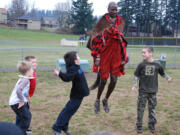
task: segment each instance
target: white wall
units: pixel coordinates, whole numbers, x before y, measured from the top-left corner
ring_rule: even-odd
[[[32,20],[28,21],[28,25],[27,29],[34,30],[40,30],[41,28],[41,22],[39,21],[30,21]]]

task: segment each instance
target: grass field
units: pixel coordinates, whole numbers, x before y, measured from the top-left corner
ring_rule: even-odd
[[[37,31],[19,30],[7,28],[1,28],[0,26],[0,48],[44,48],[48,47],[53,48],[59,47],[60,43],[60,40],[63,38],[79,39],[77,35],[63,35],[51,33],[49,33],[41,31]]]
[[[101,105],[101,113],[98,115],[94,115],[93,106],[96,96],[97,90],[92,91],[90,95],[84,99],[82,105],[70,122],[70,129],[74,135],[89,135],[91,132],[96,131],[104,130],[116,133],[118,135],[135,135],[136,112],[137,92],[131,92],[131,88],[134,69],[127,69],[125,76],[119,78],[117,85],[109,101],[111,111],[108,115],[103,111]],[[90,55],[90,51],[85,48],[85,46],[81,46],[77,48],[67,47],[65,48],[60,46],[60,40],[63,38],[71,38],[78,39],[78,35],[63,35],[50,33],[46,33],[41,31],[36,32],[32,31],[8,29],[9,28],[0,28],[0,62],[1,60],[0,68],[14,67],[15,68],[18,61],[22,60],[22,56],[31,55],[35,55],[38,60],[38,66],[56,66],[56,60],[63,57],[64,53],[73,49],[79,51],[81,59],[88,59],[91,67],[92,64],[92,58]],[[31,127],[33,131],[33,135],[51,135],[52,133],[51,126],[55,121],[60,111],[68,100],[71,84],[63,82],[54,76],[51,71],[41,72],[36,73],[38,77],[37,82],[37,87],[36,92],[32,99],[31,107],[32,117]],[[157,111],[157,116],[158,122],[157,127],[158,135],[179,135],[180,131],[179,127],[180,123],[180,88],[179,84],[180,80],[180,69],[167,69],[167,73],[174,78],[174,82],[172,84],[168,84],[166,80],[160,77],[159,80],[159,87]],[[18,78],[18,73],[14,72],[5,73],[0,73],[0,121],[5,121],[14,122],[15,116],[8,104],[9,97]],[[167,53],[167,64],[174,64],[175,47],[155,47],[154,59],[159,59],[161,53]],[[130,64],[135,65],[141,61],[141,50],[142,46],[128,46],[128,54],[130,57]],[[147,126],[148,116],[147,109],[144,118],[144,135],[150,135]],[[93,83],[96,76],[94,73],[86,73],[89,86]],[[176,48],[176,64],[180,64],[180,48]],[[103,95],[104,98],[105,91]]]
[[[89,62],[91,66],[92,64],[92,58],[90,54],[90,52],[85,46],[73,47],[64,47],[60,46],[60,40],[63,38],[79,39],[77,35],[63,35],[51,33],[48,33],[40,31],[37,32],[24,30],[18,30],[6,28],[0,28],[0,59],[1,63],[0,68],[15,67],[18,61],[22,60],[25,56],[29,55],[33,55],[37,57],[38,61],[39,67],[46,66],[55,66],[56,60],[62,58],[65,52],[69,51],[73,49],[79,51],[81,59],[87,59]],[[167,65],[176,65],[174,64],[180,65],[180,47],[157,47],[156,45],[155,50],[154,56],[155,60],[160,58],[160,54],[165,53],[167,56]],[[135,46],[128,46],[128,51],[127,51],[130,58],[130,60],[129,64],[133,65],[137,65],[142,59],[141,58],[141,48],[144,46],[137,46],[133,45]]]
[[[70,122],[70,129],[74,135],[88,135],[94,131],[107,131],[116,133],[118,135],[135,135],[136,133],[135,127],[136,119],[136,108],[137,96],[138,92],[131,92],[132,81],[134,69],[128,69],[125,76],[119,78],[117,85],[109,101],[110,107],[110,111],[107,115],[104,111],[101,104],[101,110],[100,114],[96,115],[94,113],[94,107],[93,105],[97,94],[97,90],[91,91],[90,96],[86,97],[77,113],[73,117]],[[71,83],[65,83],[60,80],[54,76],[52,72],[37,72],[37,88],[35,94],[32,99],[31,107],[32,117],[31,127],[33,131],[33,135],[53,135],[51,128],[52,125],[55,121],[60,111],[68,100],[71,86]],[[159,77],[159,91],[157,95],[158,100],[157,111],[157,135],[180,135],[180,129],[179,127],[180,123],[180,89],[179,85],[180,79],[180,70],[172,69],[167,71],[167,73],[174,78],[174,82],[170,84],[163,78]],[[0,121],[4,121],[15,122],[15,115],[8,105],[9,97],[16,82],[18,73],[13,72],[9,73],[0,73]],[[144,126],[143,124],[144,134],[142,135],[148,135],[150,134],[147,127],[148,115],[147,107],[146,109],[144,119]],[[86,73],[87,80],[89,85],[92,84],[96,75],[93,73]],[[102,97],[104,97],[107,87],[106,88]]]
[[[17,62],[23,59],[22,56],[33,55],[37,57],[39,67],[46,66],[55,66],[56,62],[56,60],[61,59],[62,59],[65,52],[72,50],[75,50],[79,52],[81,59],[87,59],[92,66],[93,60],[88,49],[84,48],[62,48],[58,47],[60,48],[52,48],[32,49],[22,49],[24,50],[18,49],[12,49],[0,50],[0,59],[1,63],[0,68],[12,67],[16,67]],[[180,49],[177,49],[176,54],[176,63],[174,57],[174,48],[155,48],[154,58],[157,59],[159,59],[161,54],[163,53],[167,55],[166,61],[167,65],[180,65]],[[142,61],[141,50],[141,48],[128,48],[128,55],[130,58],[129,64],[132,65],[137,65],[138,63]]]

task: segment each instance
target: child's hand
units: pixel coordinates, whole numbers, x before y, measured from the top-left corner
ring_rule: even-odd
[[[18,108],[19,109],[25,104],[23,103],[19,103]]]
[[[28,98],[28,102],[30,105],[31,101],[29,95]]]
[[[137,91],[137,87],[135,86],[133,86],[132,89],[132,91]]]
[[[54,68],[54,73],[57,77],[58,76],[60,72],[60,68],[59,70],[55,69]]]
[[[173,80],[174,79],[170,77],[168,80],[168,83],[171,83]]]

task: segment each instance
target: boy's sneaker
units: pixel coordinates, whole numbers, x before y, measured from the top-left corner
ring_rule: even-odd
[[[150,124],[149,129],[152,134],[156,133],[155,126],[154,125],[151,125]]]
[[[67,135],[71,135],[71,132],[68,130],[67,130],[63,132]]]
[[[61,133],[54,130],[53,129],[54,135],[63,135]]]
[[[102,101],[103,105],[103,107],[106,113],[110,112],[109,111],[109,109],[107,99],[103,99]]]
[[[139,133],[143,133],[142,126],[137,126],[137,131],[138,135]]]
[[[28,134],[32,133],[32,130],[28,129],[26,131],[27,135]]]
[[[94,104],[94,108],[95,114],[98,114],[100,111],[100,100],[98,99],[97,98]]]

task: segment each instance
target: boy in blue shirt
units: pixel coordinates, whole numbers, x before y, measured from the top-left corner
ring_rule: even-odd
[[[60,113],[57,119],[52,128],[54,132],[54,135],[61,135],[61,131],[63,131],[67,134],[65,135],[71,135],[71,134],[68,128],[69,122],[69,121],[71,118],[73,116],[80,106],[84,97],[89,95],[89,90],[86,79],[83,72],[80,67],[80,58],[77,53],[78,52],[72,51],[70,52],[69,52],[64,55],[64,59],[66,64],[67,73],[64,73],[59,70],[54,70],[55,75],[59,76],[63,81],[68,82],[72,81],[72,86],[70,95],[70,99],[67,103],[66,105]]]

